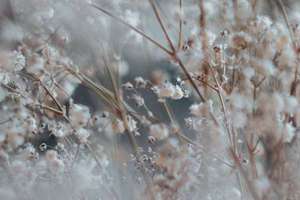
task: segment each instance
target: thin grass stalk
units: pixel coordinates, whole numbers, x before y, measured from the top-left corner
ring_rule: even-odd
[[[254,185],[253,184],[247,175],[247,174],[243,168],[239,159],[236,154],[232,148],[229,149],[231,150],[229,150],[232,157],[235,163],[235,167],[236,165],[240,173],[244,179],[244,180],[249,191],[251,195],[254,200],[261,200],[261,199],[257,193],[257,192]]]
[[[145,38],[158,47],[170,56],[177,62],[184,73],[187,77],[190,83],[196,92],[202,102],[205,102],[206,100],[202,94],[201,93],[195,82],[193,80],[191,76],[185,66],[181,60],[177,55],[176,52],[171,51],[167,49],[150,37],[144,33],[140,30],[129,24],[123,20],[121,18],[114,15],[110,12],[96,5],[92,4],[93,7],[100,11],[116,20],[122,24],[128,27]]]
[[[98,96],[104,100],[104,102],[111,106],[112,108],[118,110],[119,108],[117,103],[114,97],[114,94],[106,88],[103,86],[95,83],[90,79],[84,75],[78,72],[73,69],[69,68],[66,69],[70,72],[71,72],[72,75],[79,79],[82,83],[84,85],[96,93]]]
[[[171,109],[166,101],[166,99],[163,103],[163,105],[171,122],[172,124],[172,125],[176,126],[176,128],[175,132],[176,136],[181,144],[182,142],[183,144],[183,138],[179,135],[181,135],[180,132],[181,134],[181,129],[175,118],[175,117],[172,111],[171,110]]]
[[[200,91],[198,87],[192,78],[190,74],[185,66],[181,60],[178,56],[175,48],[165,27],[163,22],[160,16],[159,11],[157,8],[155,3],[154,0],[149,0],[150,3],[155,14],[156,18],[159,23],[161,28],[168,43],[170,48],[172,49],[172,53],[170,56],[177,62],[184,73],[187,77],[192,86],[200,98],[202,102],[204,102],[206,101],[204,97]]]
[[[145,38],[153,44],[168,54],[169,54],[173,53],[158,42],[157,41],[153,39],[149,36],[139,29],[131,25],[119,17],[111,13],[111,12],[104,9],[94,4],[91,4],[91,6],[114,19],[120,23],[128,27]]]
[[[233,10],[235,20],[237,24],[239,23],[238,8],[238,0],[232,0]]]
[[[297,62],[296,65],[295,69],[294,78],[293,82],[291,84],[290,95],[295,96],[296,96],[296,90],[299,83],[298,81],[299,61],[300,60],[299,55],[299,51],[297,42],[295,38],[294,32],[290,23],[287,12],[282,0],[277,0],[277,4],[279,7],[281,11],[285,22],[288,29],[291,41],[296,55],[297,56],[296,61]],[[296,127],[297,126],[296,121],[296,117],[294,116],[288,116],[288,120]]]
[[[208,82],[209,72],[209,70],[207,64],[209,61],[208,40],[206,32],[206,13],[203,0],[199,0],[200,15],[199,20],[200,33],[201,47],[204,54],[204,57],[202,63],[201,61],[202,68],[203,66],[203,71],[205,75],[205,81]],[[204,95],[207,96],[208,94],[208,89],[206,85],[204,88]]]
[[[182,45],[183,41],[182,41],[183,39],[183,32],[182,27],[183,29],[182,24],[183,26],[183,21],[182,16],[183,18],[182,14],[183,10],[182,9],[182,0],[179,0],[179,8],[180,12],[179,21],[179,25],[178,40],[178,45],[177,47],[179,51],[181,49],[183,44]]]
[[[121,118],[124,123],[126,131],[127,132],[129,136],[130,142],[135,153],[136,155],[138,146],[134,136],[132,132],[130,130],[129,123],[127,119],[127,114],[125,109],[124,109],[120,94],[119,89],[117,84],[116,79],[110,67],[107,62],[106,58],[103,58],[105,67],[107,69],[110,79],[111,82],[113,86],[113,90],[116,101],[117,102],[121,117]]]
[[[185,135],[183,134],[181,129],[177,122],[176,121],[174,116],[169,106],[165,101],[163,104],[163,105],[165,108],[168,115],[168,116],[173,124],[176,124],[176,128],[178,128],[178,132],[177,130],[176,133],[175,133],[180,142],[185,142],[189,144],[191,144],[196,147],[200,149],[204,152],[211,156],[222,163],[231,168],[233,168],[235,167],[231,164],[227,162],[223,159],[216,155],[207,151],[206,150],[206,149],[201,146],[193,141]]]
[[[127,112],[122,101],[121,96],[117,82],[112,70],[108,64],[107,61],[108,60],[104,57],[103,59],[106,70],[107,69],[110,79],[111,82],[113,86],[113,90],[115,97],[117,104],[118,102],[119,111],[121,116],[120,116],[124,124],[126,132],[129,138],[130,143],[132,147],[137,160],[140,161],[140,156],[138,150],[138,145],[135,137],[133,132],[130,130],[129,123],[127,116]],[[154,200],[154,195],[152,189],[152,184],[147,175],[146,170],[145,172],[145,167],[142,161],[141,160],[142,165],[141,172],[142,170],[143,177],[147,186],[146,190],[149,191],[150,197],[150,198]]]
[[[171,49],[172,53],[175,53],[176,51],[176,50],[171,39],[170,38],[169,34],[168,33],[160,15],[160,13],[156,5],[154,0],[148,0],[152,8],[152,10],[153,10],[157,20],[163,32],[165,38],[168,44]]]
[[[213,78],[215,82],[218,89],[217,94],[220,101],[223,114],[224,115],[225,123],[226,128],[229,141],[232,147],[233,147],[237,146],[235,145],[236,141],[234,139],[231,132],[230,125],[228,117],[228,114],[226,109],[225,102],[221,93],[222,89],[216,76],[214,70],[211,65],[208,65],[210,70],[211,70]],[[236,153],[236,148],[234,148],[234,149]]]

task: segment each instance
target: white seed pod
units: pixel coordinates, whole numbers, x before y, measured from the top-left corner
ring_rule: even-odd
[[[79,140],[80,142],[80,143],[84,144],[88,142],[88,138],[90,135],[89,131],[87,129],[81,128],[77,130],[76,130],[75,134]]]
[[[150,136],[152,136],[158,140],[163,140],[167,138],[168,138],[169,134],[169,130],[168,126],[162,123],[158,124],[152,124],[149,128],[149,132]]]
[[[177,85],[176,85],[174,90],[174,94],[170,97],[175,100],[182,99],[184,96],[185,95],[181,87]]]
[[[72,125],[76,127],[76,128],[80,128],[86,126],[91,116],[89,110],[90,109],[86,106],[77,104],[73,104],[72,106],[71,104],[70,114],[70,118]]]
[[[113,120],[112,125],[112,129],[114,133],[124,133],[125,131],[125,127],[123,121],[119,119],[115,119],[117,120]]]

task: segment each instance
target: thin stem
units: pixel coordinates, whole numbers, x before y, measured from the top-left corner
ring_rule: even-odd
[[[289,33],[291,40],[293,44],[294,49],[296,50],[297,46],[297,44],[294,34],[294,32],[290,23],[287,12],[283,3],[282,0],[277,0],[277,3],[283,15],[285,23],[286,23]]]
[[[128,27],[145,38],[153,44],[158,47],[169,55],[173,53],[158,42],[149,36],[139,29],[131,25],[124,20],[108,11],[94,4],[90,5],[95,8],[105,14],[116,20],[122,24]]]
[[[181,60],[177,55],[175,55],[175,59],[178,63],[180,67],[183,71],[190,83],[196,92],[197,94],[200,98],[202,102],[206,102],[206,99],[205,98],[200,91],[197,85],[190,74],[185,66]]]
[[[100,11],[116,20],[122,24],[128,27],[145,38],[158,47],[170,56],[177,62],[184,73],[187,77],[190,83],[203,103],[204,102],[206,101],[204,97],[201,93],[196,84],[191,77],[191,76],[185,66],[181,60],[177,55],[174,47],[172,43],[169,43],[170,46],[173,46],[172,51],[169,50],[164,47],[149,36],[140,30],[129,24],[125,21],[121,19],[122,18],[116,16],[110,12],[96,5],[92,4],[93,7]],[[171,41],[170,38],[168,41],[172,42]],[[158,14],[157,17],[160,17]],[[157,8],[156,11],[158,12]],[[150,1],[152,0],[148,0]]]
[[[179,26],[178,41],[178,50],[180,50],[182,46],[182,41],[183,37],[182,24],[183,24],[182,21],[182,11],[183,13],[182,8],[182,0],[179,0],[179,7],[180,11],[179,20]]]
[[[234,15],[236,22],[239,22],[238,9],[238,0],[232,0],[233,8]]]
[[[252,195],[253,199],[258,200],[260,200],[261,199],[257,193],[257,192],[254,186],[247,175],[247,174],[244,169],[243,169],[240,161],[238,157],[232,148],[230,148],[230,153],[232,157],[235,162],[235,164],[239,170],[240,173],[243,177],[250,193]]]
[[[208,46],[207,42],[206,27],[206,14],[204,5],[204,1],[202,0],[199,1],[200,13],[199,23],[200,27],[200,36],[202,44],[202,49],[205,54],[205,59],[207,59],[208,53],[208,48],[207,50]]]
[[[0,120],[0,125],[4,124],[12,120],[10,119],[12,118],[8,118],[8,119],[1,121]]]
[[[165,27],[161,17],[160,14],[160,13],[154,1],[155,0],[149,0],[149,2],[155,14],[156,18],[159,23],[161,28],[168,43],[168,44],[174,54],[176,51],[176,50],[173,44]]]
[[[171,121],[172,125],[176,126],[177,131],[176,129],[175,133],[177,137],[182,144],[183,141],[181,136],[180,138],[181,133],[181,129],[178,124],[173,113],[172,113],[171,109],[166,101],[166,99],[163,103],[163,105],[167,113],[169,118]]]
[[[210,66],[212,65],[208,65],[209,69],[212,71],[213,77],[214,80],[217,86],[218,90],[217,94],[221,103],[222,113],[223,111],[225,121],[225,125],[227,130],[228,138],[231,145],[232,147],[236,146],[234,145],[235,141],[233,137],[232,139],[232,134],[230,129],[230,125],[226,108],[225,103],[223,97],[221,93],[222,88],[221,87],[212,67]],[[234,148],[235,150],[236,152],[236,149]]]
[[[49,87],[45,86],[41,80],[33,74],[29,74],[25,73],[27,74],[24,73],[24,75],[26,75],[28,77],[32,78],[33,80],[38,82],[50,97],[53,101],[59,110],[59,111],[63,112],[63,108],[59,101],[57,100],[48,88]]]
[[[176,52],[176,50],[163,23],[158,10],[154,2],[154,0],[149,0],[150,3],[157,19],[160,25],[166,39],[169,45],[172,50],[172,54],[171,55],[174,59],[179,65],[182,70],[187,77],[192,86],[195,90],[199,97],[200,97],[201,101],[205,102],[206,101],[204,97],[198,88],[198,87],[192,78],[190,74],[185,66],[181,60],[178,56]]]
[[[63,111],[58,110],[50,106],[49,106],[42,104],[36,104],[38,105],[34,105],[40,107],[43,109],[45,109],[53,112],[57,114],[58,115],[63,115],[64,114]]]
[[[202,64],[202,65],[206,80],[205,79],[206,83],[208,80],[209,68],[208,70],[207,63],[209,63],[208,41],[206,31],[206,14],[203,0],[201,0],[199,1],[200,15],[199,19],[200,33],[200,39],[202,44],[201,47],[204,54],[204,58]],[[204,87],[204,94],[207,95],[207,87]]]
[[[213,90],[217,92],[218,90],[219,89],[209,83],[203,80],[202,79],[197,77],[196,80],[207,86]]]
[[[295,53],[297,56],[297,61],[295,69],[294,78],[293,82],[292,82],[290,91],[290,95],[295,96],[296,96],[296,90],[298,83],[298,76],[297,76],[299,69],[298,71],[299,56],[298,49],[297,51],[298,46],[297,42],[295,38],[294,32],[290,23],[287,12],[283,3],[282,0],[277,0],[277,3],[282,13],[286,24],[288,28],[290,37],[292,42]],[[293,122],[294,125],[296,125],[296,122],[295,117],[291,117],[290,115],[289,119],[290,118],[289,120]]]
[[[178,128],[178,132],[177,130],[176,135],[180,140],[180,141],[184,141],[197,147],[208,154],[214,158],[218,160],[227,166],[231,168],[233,168],[235,167],[231,164],[227,162],[218,156],[210,152],[206,151],[206,149],[201,146],[193,141],[185,135],[182,132],[180,127],[176,127]],[[171,110],[166,102],[163,103],[163,104],[172,123],[176,124],[177,126],[177,123],[173,114]]]
[[[152,190],[151,183],[147,175],[143,161],[140,161],[140,156],[138,150],[138,145],[135,137],[133,132],[131,130],[129,124],[127,111],[125,107],[124,106],[117,81],[115,76],[107,61],[106,57],[104,55],[103,59],[105,67],[107,70],[109,74],[110,80],[113,86],[113,90],[116,101],[119,109],[120,115],[125,127],[125,129],[129,138],[130,143],[133,149],[136,159],[142,163],[142,167],[141,169],[143,176],[144,179],[147,185],[147,189],[150,193],[152,199],[154,199],[154,195]],[[104,52],[106,51],[103,48]]]

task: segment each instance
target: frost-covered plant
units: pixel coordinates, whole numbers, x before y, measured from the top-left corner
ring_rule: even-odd
[[[163,1],[109,0],[88,1],[72,0],[27,1],[3,0],[0,4],[0,19],[0,106],[0,199],[168,199],[300,199],[299,144],[299,61],[300,19],[297,9],[300,5],[297,1],[218,0],[167,0]]]

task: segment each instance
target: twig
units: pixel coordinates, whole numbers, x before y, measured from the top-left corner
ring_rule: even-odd
[[[223,111],[225,122],[225,124],[228,136],[229,141],[232,147],[236,146],[235,145],[235,140],[232,140],[235,138],[232,138],[232,134],[230,129],[230,125],[226,108],[225,103],[223,97],[221,93],[222,89],[217,78],[213,69],[211,65],[208,64],[208,66],[212,73],[213,78],[216,84],[218,89],[217,94],[221,103],[222,113]],[[234,149],[236,150],[235,147]]]
[[[171,51],[166,48],[158,42],[157,41],[153,39],[149,36],[139,29],[131,25],[124,20],[108,11],[94,4],[91,4],[91,6],[102,12],[107,15],[116,20],[122,24],[128,27],[142,36],[159,48],[168,54],[171,54]]]
[[[290,23],[287,12],[286,11],[285,7],[282,1],[283,0],[275,0],[277,1],[277,5],[278,5],[283,15],[285,23],[286,23],[289,33],[293,46],[296,52],[297,45],[296,38],[295,40],[294,32]]]
[[[160,15],[159,10],[158,10],[154,1],[155,0],[148,0],[155,14],[156,18],[159,23],[160,26],[164,34],[164,36],[166,39],[170,48],[171,48],[172,53],[175,53],[176,51],[176,50],[173,44],[165,27]]]
[[[8,118],[8,119],[1,121],[0,120],[0,125],[2,125],[10,121],[11,121],[12,118]]]
[[[235,164],[238,168],[246,183],[246,185],[247,185],[251,195],[252,195],[253,199],[257,200],[261,200],[261,199],[257,193],[257,191],[256,191],[254,186],[250,180],[249,179],[244,169],[243,169],[240,161],[234,150],[231,147],[230,150],[229,150],[232,157],[235,162]]]
[[[182,11],[183,13],[182,6],[182,0],[179,0],[179,7],[180,11],[179,20],[179,25],[178,40],[178,47],[177,47],[179,51],[182,47],[182,38],[183,40],[182,36],[183,38],[182,27],[182,23],[183,25],[182,20],[183,22],[182,17]]]
[[[122,24],[125,25],[145,38],[158,47],[170,56],[177,62],[184,73],[187,77],[190,83],[203,103],[204,102],[206,101],[204,97],[201,93],[195,82],[193,80],[191,76],[183,63],[176,53],[174,46],[172,43],[168,44],[172,47],[173,46],[172,51],[171,51],[167,49],[150,37],[144,33],[140,30],[129,24],[125,21],[121,19],[121,18],[114,15],[110,12],[96,5],[92,4],[93,8],[94,7],[100,11],[116,20]],[[170,41],[172,40],[168,39],[169,42],[172,42]],[[161,18],[160,21],[162,24]],[[157,8],[156,11],[158,12]],[[156,5],[154,4],[153,4],[154,6]],[[159,17],[159,15],[156,16]],[[148,0],[150,1],[152,0]]]
[[[231,164],[227,162],[218,156],[210,152],[209,152],[204,148],[198,144],[193,141],[185,135],[182,132],[180,126],[178,126],[178,132],[177,130],[176,135],[181,142],[183,141],[189,144],[191,144],[202,150],[204,152],[208,154],[214,158],[218,160],[227,166],[231,168],[233,168],[235,167]],[[163,104],[172,123],[178,125],[169,107],[165,101]]]
[[[64,115],[64,112],[56,109],[50,106],[49,106],[42,104],[36,104],[35,106],[41,107],[41,108],[49,110],[59,115]]]

